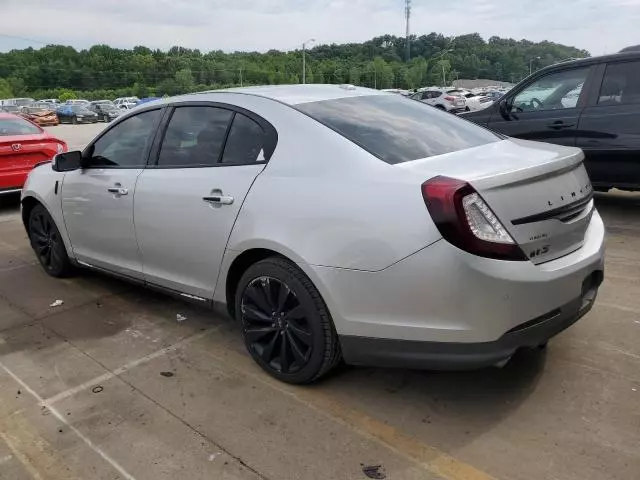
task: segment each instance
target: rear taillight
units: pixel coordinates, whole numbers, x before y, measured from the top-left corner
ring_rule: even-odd
[[[445,96],[444,98],[446,101],[453,102],[456,100],[457,100],[457,98],[452,96]]]
[[[479,256],[502,260],[523,261],[528,260],[526,256],[507,231],[489,207],[471,185],[461,180],[438,176],[429,180],[422,185],[422,194],[428,210],[433,220],[444,239],[462,250]]]
[[[58,154],[63,153],[67,151],[67,147],[66,143],[57,143],[56,146],[57,152]]]

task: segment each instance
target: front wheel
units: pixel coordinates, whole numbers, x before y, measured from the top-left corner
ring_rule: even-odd
[[[295,384],[311,383],[330,371],[339,362],[340,356],[338,339],[328,310],[318,291],[305,274],[293,263],[281,258],[268,258],[249,267],[240,280],[235,299],[235,312],[241,326],[245,344],[253,358],[267,373],[284,382]]]
[[[71,122],[73,125],[77,125],[78,121],[76,116],[73,116]]]
[[[52,217],[46,209],[40,204],[34,207],[29,216],[29,228],[28,232],[31,245],[39,261],[47,273],[54,277],[64,277],[69,276],[72,272],[73,268],[67,254],[65,245]]]

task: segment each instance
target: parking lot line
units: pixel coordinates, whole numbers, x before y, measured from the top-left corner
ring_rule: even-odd
[[[49,407],[55,403],[70,397],[86,389],[97,385],[119,376],[131,369],[174,351],[202,338],[218,329],[218,327],[211,328],[186,338],[171,345],[128,363],[123,366],[92,379],[55,395],[49,398],[40,401],[41,406]]]
[[[71,424],[67,420],[54,406],[48,406],[49,411],[53,414],[55,418],[63,424],[79,438],[90,448],[108,463],[126,480],[137,480],[133,476],[126,471],[117,461],[112,458],[98,446],[94,444],[91,440]],[[0,366],[4,371],[39,403],[42,404],[44,400],[27,384],[0,361]],[[38,473],[36,480],[43,479]]]
[[[1,431],[0,432],[0,437],[11,451],[13,455],[7,459],[7,457],[1,459],[0,465],[4,463],[12,458],[16,458],[22,465],[31,477],[35,480],[44,480],[37,469],[33,465],[28,457],[25,455],[17,448],[13,445],[13,441],[10,439],[8,435]]]

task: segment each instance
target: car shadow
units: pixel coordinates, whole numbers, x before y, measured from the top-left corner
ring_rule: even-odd
[[[330,395],[347,407],[365,414],[386,427],[393,427],[404,435],[420,440],[443,451],[452,451],[470,443],[498,425],[516,411],[535,389],[542,376],[546,362],[546,350],[521,350],[502,368],[494,367],[471,371],[427,371],[341,366],[324,380],[307,388]]]
[[[613,190],[607,193],[595,193],[595,204],[607,227],[627,223],[637,223],[640,219],[640,192],[625,192],[617,190]]]

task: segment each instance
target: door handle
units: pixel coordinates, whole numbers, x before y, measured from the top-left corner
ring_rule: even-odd
[[[216,205],[230,205],[234,203],[234,196],[218,195],[216,196],[209,196],[201,198],[205,201],[205,202]]]
[[[128,193],[128,189],[120,187],[113,187],[111,188],[107,188],[107,191],[112,194],[119,195],[127,195]]]
[[[551,123],[547,125],[549,128],[558,130],[566,128],[570,128],[574,126],[574,124],[570,123],[564,123],[564,122],[560,120]]]

